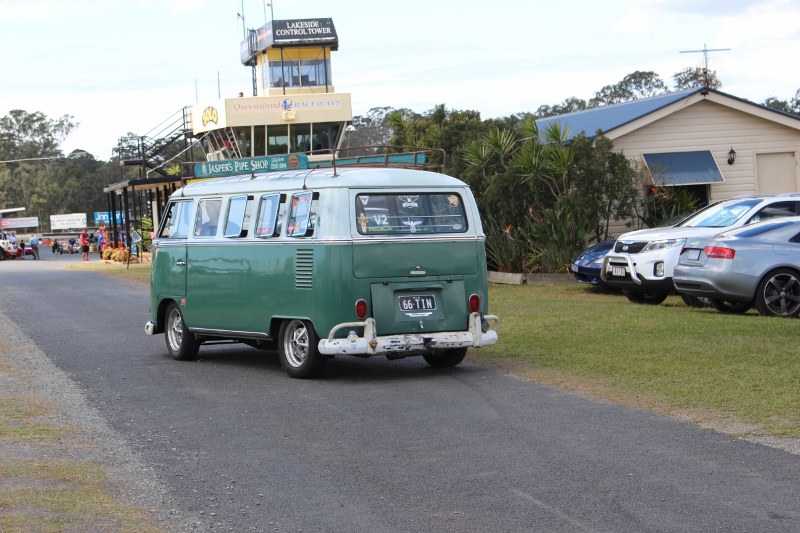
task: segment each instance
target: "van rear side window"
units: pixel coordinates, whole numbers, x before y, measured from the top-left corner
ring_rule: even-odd
[[[269,194],[261,196],[259,206],[258,215],[255,232],[255,236],[259,238],[266,238],[279,236],[281,230],[278,218],[280,208],[285,202],[285,195],[277,194]]]
[[[463,233],[467,231],[468,226],[461,197],[456,193],[397,193],[393,194],[360,194],[356,196],[355,212],[357,229],[360,234],[414,234],[418,235],[448,233]]]
[[[246,195],[231,197],[229,201],[228,213],[224,233],[224,237],[232,238],[243,237],[247,236],[247,227],[249,227],[251,198]]]

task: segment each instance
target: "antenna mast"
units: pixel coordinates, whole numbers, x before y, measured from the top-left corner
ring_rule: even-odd
[[[729,51],[732,49],[728,48],[708,49],[706,44],[704,42],[704,48],[700,50],[693,50],[679,51],[679,53],[703,53],[704,59],[704,65],[702,70],[703,78],[703,82],[707,91],[709,87],[708,68],[709,52],[725,51]]]

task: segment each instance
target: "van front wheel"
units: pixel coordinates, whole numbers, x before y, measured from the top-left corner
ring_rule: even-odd
[[[293,319],[282,322],[279,334],[279,357],[282,368],[292,378],[311,378],[319,375],[328,359],[318,351],[319,340],[312,324],[303,320]]]
[[[457,348],[444,350],[440,352],[423,354],[424,360],[430,365],[434,367],[454,367],[461,363],[467,354],[467,347]]]
[[[168,350],[173,359],[180,360],[192,360],[196,359],[199,348],[199,343],[196,338],[187,328],[179,308],[177,304],[171,303],[167,308],[165,320],[165,337]]]

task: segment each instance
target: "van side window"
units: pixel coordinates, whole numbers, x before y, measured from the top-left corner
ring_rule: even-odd
[[[171,203],[167,209],[161,229],[158,235],[159,238],[187,238],[191,222],[191,201],[180,201]]]
[[[356,196],[355,216],[357,229],[360,234],[408,234],[421,235],[437,233],[465,233],[468,227],[462,199],[457,193],[415,193],[374,194],[360,194]]]
[[[202,199],[198,204],[195,218],[194,235],[202,237],[208,237],[216,235],[219,222],[219,217],[221,208],[222,200],[218,199]]]
[[[224,237],[234,238],[247,236],[247,227],[249,226],[251,202],[251,198],[246,195],[230,197],[224,233]]]
[[[267,238],[280,235],[280,224],[278,221],[278,214],[281,206],[285,205],[285,196],[276,193],[261,196],[258,213],[255,232],[255,236],[259,238]]]
[[[312,208],[312,202],[313,194],[311,190],[298,193],[294,193],[292,196],[288,222],[287,227],[287,235],[294,237],[308,236],[313,234],[314,224],[314,215]]]

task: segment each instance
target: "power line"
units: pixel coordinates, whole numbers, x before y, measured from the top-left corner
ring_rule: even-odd
[[[0,161],[0,163],[10,163],[30,161],[49,160],[57,159],[61,159],[64,157],[62,156],[58,156],[56,157],[48,157],[32,158],[28,158],[9,160],[4,160]]]

